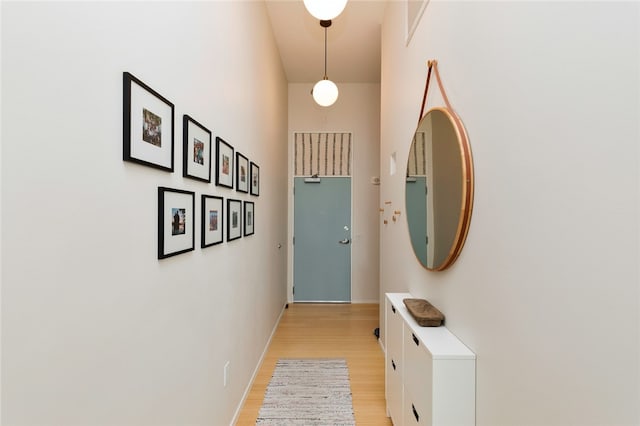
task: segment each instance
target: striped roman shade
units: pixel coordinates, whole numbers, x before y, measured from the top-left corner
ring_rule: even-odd
[[[328,133],[294,133],[294,176],[351,176],[352,133]]]
[[[424,132],[416,132],[409,152],[409,156],[407,164],[407,176],[422,176],[426,175],[426,156],[425,151],[426,147],[425,134]]]

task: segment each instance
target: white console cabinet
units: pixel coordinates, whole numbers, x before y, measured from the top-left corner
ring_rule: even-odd
[[[475,354],[470,350],[445,327],[422,327],[417,324],[404,305],[403,299],[413,297],[408,293],[387,293],[385,300],[385,368],[387,411],[395,426],[406,425],[455,426],[475,425]]]

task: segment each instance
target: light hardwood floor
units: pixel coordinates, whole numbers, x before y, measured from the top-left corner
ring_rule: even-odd
[[[377,304],[289,304],[289,308],[285,310],[250,392],[240,413],[236,425],[243,426],[254,425],[268,384],[272,375],[276,362],[280,358],[345,358],[349,369],[356,425],[392,425],[390,419],[386,417],[386,410],[384,390],[384,355],[373,331],[379,325]]]

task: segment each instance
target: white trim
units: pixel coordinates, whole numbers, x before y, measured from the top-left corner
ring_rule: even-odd
[[[274,327],[270,335],[266,345],[258,361],[257,365],[245,390],[238,406],[237,407],[231,422],[229,426],[233,426],[236,424],[239,415],[250,392],[256,377],[261,367],[267,352],[270,346],[273,337],[279,325],[284,312],[288,307],[288,303],[283,306],[283,307],[278,318]]]
[[[419,24],[423,14],[430,0],[421,0],[422,2],[415,16],[411,17],[409,15],[409,4],[410,0],[405,0],[405,26],[406,30],[405,39],[405,46],[409,46],[414,33],[417,28]],[[409,22],[411,18],[413,18],[412,22]]]
[[[351,303],[354,304],[374,304],[379,305],[380,303],[379,299],[357,299],[355,300],[351,300]]]

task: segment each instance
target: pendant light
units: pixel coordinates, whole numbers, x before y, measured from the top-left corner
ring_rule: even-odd
[[[337,17],[345,8],[347,0],[304,0],[304,4],[309,13],[317,19],[320,20],[331,20]]]
[[[324,75],[323,79],[317,82],[312,89],[311,93],[315,101],[321,106],[327,107],[332,105],[338,99],[338,89],[335,83],[328,79],[327,74],[327,29],[331,24],[331,20],[321,20],[320,25],[324,28],[325,34],[325,50]]]

